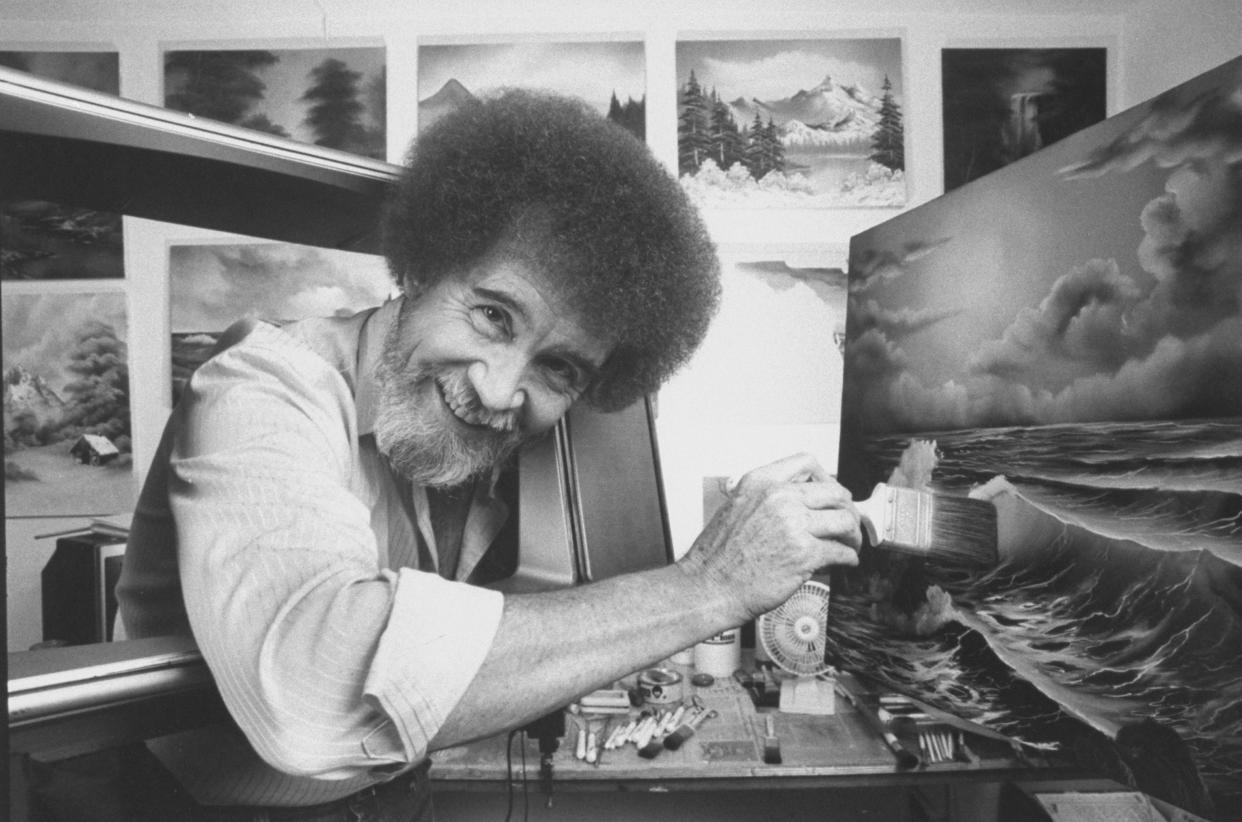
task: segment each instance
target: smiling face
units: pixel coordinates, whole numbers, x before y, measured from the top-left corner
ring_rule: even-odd
[[[608,354],[608,346],[577,324],[555,298],[551,286],[525,263],[495,255],[464,274],[445,277],[403,306],[400,318],[390,331],[376,376],[379,388],[376,434],[378,447],[397,471],[418,484],[449,488],[486,473],[510,457],[521,444],[550,430],[591,383]]]

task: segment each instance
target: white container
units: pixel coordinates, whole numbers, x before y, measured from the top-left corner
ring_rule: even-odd
[[[706,673],[718,678],[730,677],[740,667],[741,653],[741,628],[731,628],[696,645],[694,649],[694,664],[697,672]]]

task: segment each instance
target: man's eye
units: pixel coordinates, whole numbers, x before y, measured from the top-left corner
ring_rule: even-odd
[[[579,370],[574,364],[565,360],[553,359],[545,362],[544,368],[551,378],[560,387],[570,390],[580,390],[581,374]]]
[[[501,331],[507,334],[510,332],[510,325],[508,313],[494,305],[480,305],[475,308],[475,314],[484,324],[492,329]]]

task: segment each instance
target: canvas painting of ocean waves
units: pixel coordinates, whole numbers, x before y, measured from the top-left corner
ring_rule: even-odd
[[[831,653],[837,663],[1011,736],[1034,755],[1109,776],[1210,819],[1242,820],[1242,62],[1240,58],[852,238],[850,257],[839,476],[858,498],[893,477],[943,493],[991,499],[998,508],[1000,564],[971,571],[872,555],[834,585]]]

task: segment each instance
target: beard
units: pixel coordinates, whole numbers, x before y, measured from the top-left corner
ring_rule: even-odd
[[[440,489],[456,487],[486,476],[509,461],[527,439],[519,430],[515,412],[489,412],[483,408],[465,376],[464,369],[420,367],[410,369],[398,347],[395,323],[376,371],[379,393],[375,430],[377,447],[393,469],[412,483]],[[469,431],[459,430],[445,397],[468,419],[476,423]]]

